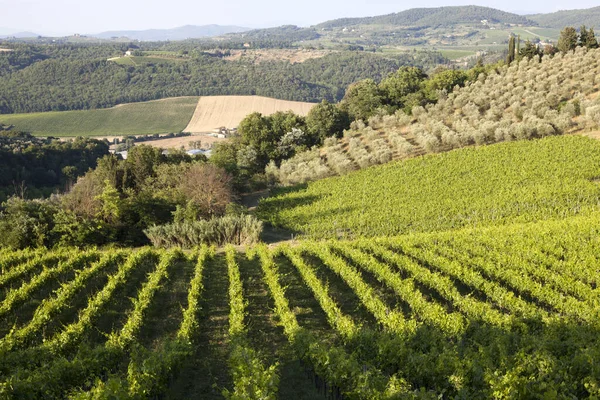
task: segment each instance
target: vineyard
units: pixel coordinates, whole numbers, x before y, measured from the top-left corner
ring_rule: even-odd
[[[222,253],[206,247],[187,253],[177,250],[75,250],[0,252],[0,398],[261,398],[336,399],[439,398],[578,398],[600,396],[600,296],[599,291],[600,213],[560,220],[355,241],[301,242],[269,248],[260,244],[242,253],[229,246]]]
[[[577,136],[559,136],[535,140],[511,142],[482,147],[472,147],[390,163],[341,176],[328,178],[291,188],[284,188],[260,203],[258,212],[262,219],[276,226],[310,238],[350,238],[436,231],[558,218],[587,213],[597,209],[600,199],[598,180],[600,176],[600,142]]]

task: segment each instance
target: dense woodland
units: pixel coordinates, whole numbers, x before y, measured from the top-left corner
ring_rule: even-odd
[[[99,140],[79,138],[68,142],[50,138],[46,139],[36,138],[20,132],[5,131],[0,128],[0,197],[3,201],[8,197],[14,195],[31,198],[47,196],[58,191],[63,191],[76,181],[77,177],[83,175],[91,168],[95,168],[98,159],[108,154],[108,144]]]
[[[229,61],[196,50],[181,60],[156,59],[133,66],[123,66],[106,59],[111,56],[120,55],[129,47],[121,45],[103,45],[89,46],[59,45],[37,46],[19,45],[14,52],[0,52],[0,113],[16,113],[71,110],[109,107],[117,104],[180,96],[215,95],[257,95],[297,101],[336,101],[342,99],[346,87],[357,80],[368,78],[378,81],[405,64],[429,68],[446,61],[439,53],[421,52],[411,52],[390,57],[362,52],[350,52],[338,53],[296,64],[285,62],[266,62],[257,64],[240,61]]]

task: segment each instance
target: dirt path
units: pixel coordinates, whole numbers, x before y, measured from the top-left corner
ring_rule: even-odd
[[[294,232],[287,230],[273,227],[266,222],[261,237],[261,241],[268,244],[277,244],[288,241],[293,241],[295,236]],[[268,197],[271,192],[267,189],[243,195],[241,201],[242,204],[249,209],[250,213],[254,213],[261,199]]]

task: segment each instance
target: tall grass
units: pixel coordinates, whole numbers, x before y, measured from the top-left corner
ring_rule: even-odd
[[[258,243],[263,229],[263,223],[254,217],[249,215],[244,215],[240,216],[228,216],[199,221],[175,223],[151,227],[144,232],[154,246],[158,247],[167,248],[176,246],[186,248],[191,248],[203,244],[212,244],[216,245],[233,244],[240,245]]]

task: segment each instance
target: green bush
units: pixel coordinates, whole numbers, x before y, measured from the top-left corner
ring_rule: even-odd
[[[154,246],[168,248],[168,247],[179,246],[185,248],[191,248],[203,244],[208,244],[223,245],[229,243],[238,245],[245,244],[252,244],[258,242],[263,228],[263,223],[254,217],[249,215],[241,215],[237,216],[227,216],[205,220],[201,220],[190,222],[186,221],[163,225],[154,226],[143,231]]]

